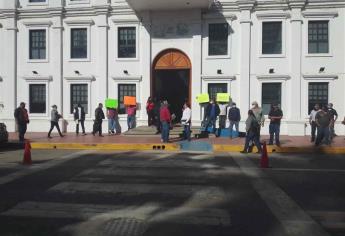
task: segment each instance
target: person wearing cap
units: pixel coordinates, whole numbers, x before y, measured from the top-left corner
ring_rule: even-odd
[[[62,135],[59,125],[59,123],[58,122],[61,117],[62,119],[62,115],[59,114],[57,110],[57,106],[55,105],[52,106],[51,115],[51,125],[50,129],[48,133],[48,138],[52,138],[51,135],[52,130],[53,130],[55,126],[61,138],[62,137],[65,135]]]
[[[102,132],[102,122],[105,117],[104,113],[102,109],[103,108],[103,104],[101,103],[100,102],[98,106],[95,110],[95,118],[94,122],[92,135],[95,136],[95,135],[98,131],[100,137],[103,137]]]
[[[25,107],[26,104],[23,102],[21,102],[19,107],[15,109],[14,115],[17,125],[18,125],[19,141],[22,142],[25,140],[24,137],[27,130],[27,125],[29,122],[29,118],[27,109]]]
[[[233,101],[231,108],[229,110],[228,119],[229,117],[230,125],[229,129],[230,131],[230,138],[238,136],[239,132],[239,121],[241,120],[240,109],[236,107],[236,103],[234,102]],[[233,134],[233,126],[235,126],[236,131],[236,135]]]
[[[336,136],[334,128],[334,125],[337,119],[338,119],[338,115],[337,111],[333,108],[333,104],[331,103],[329,103],[328,106],[328,112],[330,116],[331,120],[330,127],[329,139],[331,140]]]
[[[330,144],[329,139],[329,129],[331,122],[331,117],[329,113],[328,112],[328,107],[325,105],[324,105],[321,110],[317,113],[315,119],[316,119],[317,129],[317,135],[315,143],[315,146],[319,146],[324,139],[326,144]]]
[[[280,128],[281,120],[283,116],[283,112],[282,111],[279,107],[278,104],[272,104],[272,106],[270,112],[269,111],[268,117],[270,120],[269,130],[270,138],[268,146],[269,145],[273,145],[273,139],[275,136],[275,144],[278,146],[280,146],[280,142],[279,138],[280,132]]]

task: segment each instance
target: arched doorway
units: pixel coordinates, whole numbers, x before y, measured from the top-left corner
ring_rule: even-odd
[[[182,107],[185,101],[188,101],[190,104],[191,90],[191,63],[187,55],[181,51],[174,49],[167,49],[158,54],[155,59],[153,65],[152,81],[151,86],[152,90],[152,97],[162,100],[167,100],[170,105],[170,111],[176,115],[176,121],[180,121],[182,114]]]

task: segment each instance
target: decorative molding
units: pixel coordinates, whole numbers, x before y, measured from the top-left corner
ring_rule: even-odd
[[[264,79],[271,80],[287,80],[291,79],[291,76],[289,75],[281,75],[277,74],[276,76],[276,74],[272,75],[270,74],[266,74],[268,75],[258,75],[256,76],[258,80],[266,80]]]
[[[237,16],[236,15],[232,13],[220,12],[209,12],[211,13],[207,13],[203,14],[203,19],[230,19],[232,21],[237,19]]]
[[[286,12],[274,12],[270,13],[257,13],[256,15],[258,19],[285,19],[290,18],[290,14]]]
[[[129,75],[127,76],[112,76],[112,79],[116,81],[132,81],[141,82],[142,80],[142,76],[133,76]]]
[[[140,20],[139,19],[129,18],[115,18],[111,19],[114,24],[136,24],[140,23]]]
[[[41,26],[48,27],[52,25],[53,24],[52,21],[24,21],[23,24],[28,27],[36,27]]]
[[[334,80],[338,79],[338,75],[326,74],[304,74],[302,75],[305,80],[315,80],[313,79],[320,80]]]
[[[236,3],[239,8],[241,11],[248,10],[252,10],[254,7],[256,1],[254,0],[237,0]]]
[[[50,75],[46,76],[25,76],[21,77],[25,80],[27,81],[25,82],[48,82],[53,80],[53,77]]]
[[[236,80],[236,76],[234,75],[201,75],[202,80],[207,81],[220,80],[224,80],[229,81]]]
[[[308,18],[334,18],[338,16],[338,12],[302,12],[303,17]]]
[[[91,19],[87,20],[65,20],[64,23],[66,23],[68,25],[93,25],[94,23],[95,22]]]
[[[85,76],[82,75],[78,76],[70,76],[64,77],[65,80],[70,81],[76,82],[79,81],[83,82],[84,81],[94,81],[96,80],[94,76],[93,75]]]

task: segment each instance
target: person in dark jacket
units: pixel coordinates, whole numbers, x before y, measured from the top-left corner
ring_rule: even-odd
[[[154,124],[155,117],[154,112],[155,103],[154,103],[152,98],[150,97],[149,97],[146,104],[146,110],[148,117],[148,126],[150,126]]]
[[[25,140],[24,137],[27,129],[27,125],[29,122],[29,118],[27,110],[25,107],[25,103],[23,102],[21,102],[19,107],[15,109],[14,115],[17,125],[18,125],[19,141],[22,142]]]
[[[79,123],[81,126],[82,130],[82,134],[86,136],[84,124],[85,118],[85,112],[83,106],[80,105],[82,104],[78,104],[74,109],[74,120],[76,123],[76,134],[79,135]]]
[[[230,131],[230,136],[233,137],[232,132],[233,134],[233,127],[234,125],[238,136],[239,130],[239,121],[241,120],[240,109],[236,107],[236,103],[234,102],[233,102],[231,108],[229,110],[228,119],[229,117],[230,125],[229,129]]]
[[[52,138],[51,135],[51,133],[54,127],[56,127],[61,138],[62,137],[65,135],[62,135],[59,125],[59,123],[58,123],[60,118],[62,118],[62,115],[59,114],[57,110],[57,106],[55,105],[52,106],[51,115],[51,125],[50,129],[48,133],[48,138]]]
[[[257,153],[261,153],[262,149],[260,143],[260,124],[256,118],[256,117],[253,111],[249,109],[248,113],[248,117],[246,121],[246,137],[244,149],[240,152],[243,153],[248,153],[249,151],[249,146],[250,142],[254,142],[258,150]]]
[[[280,128],[281,120],[283,116],[283,112],[282,111],[279,107],[278,104],[273,104],[270,111],[268,115],[268,117],[270,120],[269,130],[270,136],[269,145],[273,145],[273,139],[275,136],[275,144],[278,146],[280,146],[280,142],[279,138],[280,134]]]
[[[220,113],[220,109],[217,103],[216,104],[212,98],[207,106],[205,110],[205,131],[207,131],[209,126],[212,125],[213,129],[213,133],[215,133],[216,129],[216,121],[217,117]]]
[[[100,137],[103,137],[102,132],[102,122],[105,117],[104,113],[102,109],[104,104],[100,103],[99,104],[95,111],[95,118],[93,127],[93,131],[92,133],[95,137],[95,135],[98,131]]]
[[[162,133],[161,132],[161,126],[160,115],[161,101],[157,99],[154,99],[154,120],[156,128],[156,134]]]

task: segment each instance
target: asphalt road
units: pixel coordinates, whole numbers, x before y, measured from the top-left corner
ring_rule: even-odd
[[[72,235],[80,236],[97,235],[132,236],[223,236],[227,235],[244,236],[292,236],[345,235],[345,156],[277,155],[270,156],[270,169],[260,169],[258,155],[198,153],[119,152],[61,151],[34,151],[32,167],[20,165],[22,151],[0,151],[0,236],[25,235]]]

